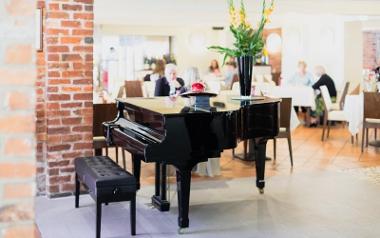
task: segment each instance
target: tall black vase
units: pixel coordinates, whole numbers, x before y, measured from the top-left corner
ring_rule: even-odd
[[[240,95],[243,97],[241,98],[248,97],[251,95],[252,74],[254,61],[254,57],[252,56],[239,56],[241,57],[237,57],[238,68],[239,72],[240,93]]]

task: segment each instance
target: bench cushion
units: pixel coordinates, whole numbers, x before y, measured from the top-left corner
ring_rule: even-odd
[[[90,191],[90,193],[94,193],[95,196],[102,187],[103,190],[114,189],[121,189],[125,192],[136,192],[137,189],[135,177],[128,172],[124,170],[112,160],[106,156],[94,156],[90,157],[86,157],[76,158],[74,162],[76,172],[83,183],[86,184]]]

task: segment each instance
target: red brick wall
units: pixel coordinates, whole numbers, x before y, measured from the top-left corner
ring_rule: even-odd
[[[380,58],[380,55],[377,55],[378,41],[379,43],[380,37],[380,31],[367,31],[363,33],[363,67],[366,69],[373,69],[378,66],[377,65],[377,59]]]
[[[15,237],[34,237],[34,213],[33,208],[35,189],[35,140],[34,136],[35,106],[35,97],[34,93],[35,75],[34,33],[35,27],[34,16],[35,2],[27,0],[9,0],[0,2],[0,46],[0,144],[0,237],[8,238]]]
[[[92,93],[93,41],[93,0],[51,0],[46,2],[44,25],[44,48],[38,69],[41,69],[40,88],[36,87],[37,92],[41,94],[41,103],[36,112],[40,112],[37,127],[41,129],[38,134],[40,137],[37,145],[40,153],[36,155],[39,162],[38,174],[39,190],[42,194],[44,190],[48,196],[56,196],[73,192],[74,182],[73,158],[80,156],[92,155]]]

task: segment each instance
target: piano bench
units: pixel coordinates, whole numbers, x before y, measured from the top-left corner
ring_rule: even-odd
[[[130,201],[130,218],[131,234],[135,236],[136,230],[136,199],[137,183],[135,177],[128,172],[124,170],[107,156],[93,156],[91,157],[86,157],[76,158],[74,162],[75,168],[75,207],[78,208],[79,204],[80,182],[81,182],[89,189],[89,193],[96,202],[96,238],[100,238],[101,230],[101,215],[102,203],[107,204],[113,202]]]

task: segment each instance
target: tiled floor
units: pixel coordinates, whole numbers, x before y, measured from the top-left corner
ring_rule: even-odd
[[[380,219],[380,185],[360,179],[352,173],[339,172],[351,169],[380,166],[380,149],[372,147],[366,148],[364,153],[360,153],[360,143],[351,144],[349,132],[339,125],[331,130],[329,140],[320,142],[321,129],[300,127],[293,132],[294,169],[290,165],[286,140],[278,140],[277,162],[267,162],[267,183],[265,194],[260,196],[254,186],[254,164],[231,159],[231,151],[225,151],[221,158],[222,175],[213,178],[194,176],[191,190],[190,228],[184,237],[328,237],[380,237],[380,229],[377,224]],[[94,237],[94,202],[87,196],[82,196],[81,209],[73,209],[73,197],[54,199],[39,197],[36,201],[36,219],[43,238],[73,237],[78,238]],[[172,210],[167,213],[161,213],[148,207],[153,190],[154,172],[153,165],[143,163],[142,176],[142,189],[138,194],[137,237],[178,237],[176,223],[177,217],[175,185],[171,185],[171,194]],[[104,208],[103,235],[110,238],[129,237],[128,203],[114,204]],[[272,156],[272,143],[268,142],[267,155]]]
[[[321,138],[322,128],[306,128],[301,126],[296,129],[292,134],[294,165],[293,170],[290,166],[289,153],[286,139],[281,139],[277,140],[277,159],[276,163],[271,162],[267,163],[266,172],[266,176],[291,174],[297,172],[327,170],[338,171],[348,169],[367,167],[380,166],[380,148],[370,146],[361,153],[361,140],[359,135],[359,140],[352,144],[348,129],[338,125],[331,129],[329,138],[322,143]],[[227,150],[222,154],[221,161],[221,176],[212,178],[193,175],[193,181],[214,180],[221,180],[255,176],[254,163],[231,159],[231,150]],[[142,163],[142,184],[154,184],[154,168],[153,164],[146,164]],[[267,148],[267,155],[273,158],[273,143],[269,140]],[[370,140],[373,140],[374,131],[370,131]],[[237,151],[242,151],[242,142],[237,149]]]

